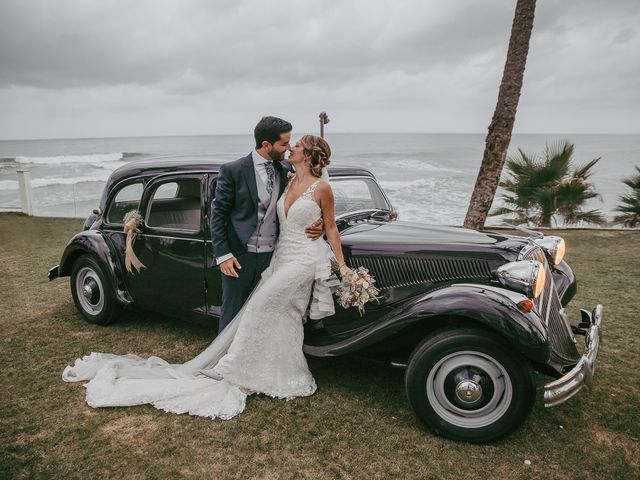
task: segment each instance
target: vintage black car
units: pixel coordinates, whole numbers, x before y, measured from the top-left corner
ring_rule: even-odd
[[[569,399],[592,379],[600,338],[601,304],[592,311],[582,310],[577,324],[572,325],[564,309],[576,292],[576,281],[569,265],[563,261],[564,241],[557,237],[539,235],[519,236],[401,221],[372,173],[362,168],[337,167],[329,169],[336,202],[336,215],[348,265],[367,267],[376,278],[381,292],[380,303],[369,303],[362,317],[355,308],[344,309],[336,304],[336,314],[319,322],[305,322],[305,354],[318,357],[359,354],[406,368],[405,381],[408,400],[419,418],[438,434],[462,441],[488,442],[506,435],[522,423],[535,402],[534,370],[557,378],[544,386],[544,405],[553,407]],[[107,184],[98,207],[85,223],[84,230],[70,240],[58,265],[49,270],[49,280],[70,275],[71,292],[76,306],[88,322],[104,325],[116,320],[122,308],[137,306],[179,316],[194,316],[215,319],[219,315],[221,300],[221,272],[213,264],[209,227],[210,206],[221,162],[206,157],[169,157],[132,162],[114,171]],[[132,209],[138,209],[143,217],[134,251],[146,268],[131,274],[124,269],[125,237],[123,231],[123,216]],[[585,336],[584,348],[577,349],[576,335]]]

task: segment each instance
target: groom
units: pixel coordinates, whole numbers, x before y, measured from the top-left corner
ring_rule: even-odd
[[[285,153],[290,150],[292,125],[283,119],[268,116],[261,119],[256,126],[254,132],[256,147],[249,155],[221,166],[218,176],[214,199],[212,203],[210,225],[215,263],[220,266],[222,274],[222,308],[218,331],[222,331],[236,315],[261,277],[262,273],[269,264],[278,238],[279,226],[276,210],[276,204],[286,185],[287,174],[292,168],[284,159]],[[309,238],[316,239],[322,235],[324,222],[320,219],[305,230]]]

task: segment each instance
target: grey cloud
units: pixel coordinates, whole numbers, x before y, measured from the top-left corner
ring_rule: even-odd
[[[612,40],[612,44],[622,44],[627,42],[637,37],[638,32],[635,27],[626,27],[615,35]]]
[[[443,66],[461,64],[481,52],[495,48],[502,49],[508,39],[512,13],[509,2],[461,2],[448,9],[438,2],[341,2],[333,0],[295,3],[281,1],[228,3],[208,2],[112,2],[108,4],[85,2],[3,2],[2,17],[8,20],[0,33],[0,81],[4,84],[30,85],[45,88],[61,88],[122,83],[153,84],[198,71],[212,88],[229,82],[262,83],[334,83],[390,70],[418,73]],[[199,86],[169,88],[173,92],[198,92],[207,87],[203,84]]]
[[[41,131],[52,131],[52,116],[71,115],[72,120],[62,123],[69,131],[95,123],[108,131],[137,133],[145,121],[144,132],[171,133],[175,127],[208,130],[218,128],[209,111],[233,119],[226,124],[244,130],[243,119],[261,109],[283,108],[295,113],[304,109],[331,108],[347,120],[342,129],[386,128],[395,131],[404,117],[406,131],[484,131],[495,102],[511,28],[514,4],[512,0],[442,2],[419,0],[391,0],[221,1],[189,0],[88,2],[81,0],[3,0],[0,5],[3,27],[0,31],[0,127],[11,136],[27,130],[28,119],[39,119]],[[629,0],[567,2],[559,0],[539,1],[516,128],[532,131],[569,128],[572,120],[579,128],[601,130],[630,124],[637,115],[639,100],[640,63],[635,62],[640,46],[636,25],[640,22],[640,2]],[[332,125],[338,125],[340,116],[334,114]],[[383,119],[369,124],[369,118]]]

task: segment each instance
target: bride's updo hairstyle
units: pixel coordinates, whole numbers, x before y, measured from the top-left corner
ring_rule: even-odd
[[[312,174],[317,177],[321,177],[322,173],[322,168],[328,166],[330,163],[331,150],[329,145],[323,138],[311,135],[305,135],[298,141],[303,148],[304,154],[310,158],[311,170]]]

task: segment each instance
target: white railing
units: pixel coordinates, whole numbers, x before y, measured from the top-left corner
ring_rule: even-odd
[[[17,172],[20,192],[20,196],[21,206],[22,212],[29,216],[33,216],[33,203],[32,198],[31,177],[29,169],[18,169]]]
[[[1,207],[0,212],[21,212],[29,216],[33,216],[33,204],[30,169],[18,169],[17,171],[19,187],[21,208],[18,209],[13,207]]]

